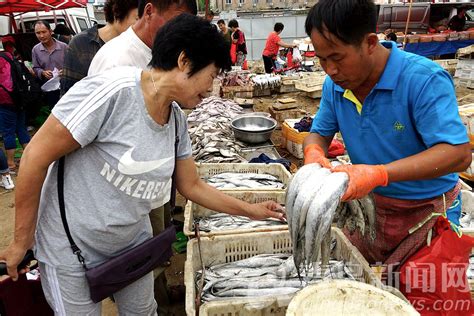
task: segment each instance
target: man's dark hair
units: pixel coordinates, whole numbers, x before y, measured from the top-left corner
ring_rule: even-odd
[[[215,15],[215,13],[211,10],[209,10],[206,15],[206,16],[210,16],[214,17]]]
[[[127,16],[132,9],[138,8],[138,4],[139,0],[108,0],[104,5],[104,13],[106,22],[111,23],[117,20],[118,22],[124,21]]]
[[[229,21],[228,26],[229,27],[239,27],[239,25],[237,21],[238,20],[233,19]]]
[[[72,33],[70,29],[65,25],[61,23],[62,24],[58,24],[55,26],[54,33],[58,35],[68,36],[72,35]]]
[[[197,13],[197,8],[196,1],[194,0],[139,0],[138,13],[138,17],[140,18],[142,17],[144,13],[144,9],[147,3],[152,3],[154,7],[156,7],[160,13],[161,12],[165,11],[174,4],[180,7],[184,6],[187,7],[189,13],[196,15]]]
[[[310,36],[313,29],[316,29],[324,38],[328,39],[326,32],[330,33],[344,43],[358,46],[367,34],[371,33],[376,31],[377,13],[376,6],[372,0],[321,0],[311,8],[306,19],[305,26],[306,33]]]
[[[218,68],[225,70],[230,70],[231,66],[231,61],[229,52],[230,48],[214,26],[206,20],[190,14],[183,13],[169,21],[160,29],[155,38],[152,50],[152,58],[150,64],[151,68],[156,68],[168,71],[177,67],[180,53],[183,51],[191,63],[190,77],[202,69],[213,63]]]
[[[222,19],[221,19],[217,21],[217,24],[225,24],[225,21]]]
[[[397,38],[398,39],[396,34],[392,32],[388,34],[387,33],[386,38],[391,41],[397,42]]]
[[[278,22],[276,23],[275,23],[274,27],[274,31],[277,32],[279,32],[283,30],[284,28],[284,27],[283,23]]]
[[[36,25],[41,24],[42,24],[49,30],[51,30],[51,28],[50,24],[46,21],[42,20],[39,20],[35,22],[34,27],[36,27]]]

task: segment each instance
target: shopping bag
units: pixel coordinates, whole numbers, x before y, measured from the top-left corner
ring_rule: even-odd
[[[425,316],[444,315],[442,316],[473,315],[474,309],[466,272],[469,267],[469,255],[474,244],[474,238],[466,235],[459,235],[450,228],[450,224],[445,217],[439,217],[434,227],[438,235],[431,240],[430,244],[422,248],[405,262],[400,269],[400,290],[421,315]]]

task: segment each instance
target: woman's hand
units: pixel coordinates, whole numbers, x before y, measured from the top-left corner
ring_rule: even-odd
[[[282,221],[286,221],[286,215],[284,212],[284,208],[279,204],[273,201],[267,201],[263,202],[254,204],[250,204],[248,211],[248,217],[254,220],[260,220],[270,218],[274,218],[278,219]]]
[[[26,253],[28,248],[26,248],[18,244],[19,243],[12,242],[6,249],[0,252],[0,262],[5,262],[8,270],[8,274],[15,282],[18,278],[18,274],[28,273],[29,269],[22,269],[19,271],[17,270],[19,265],[23,259]]]

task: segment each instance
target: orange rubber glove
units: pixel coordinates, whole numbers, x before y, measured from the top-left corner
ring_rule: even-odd
[[[388,174],[384,165],[371,165],[357,164],[355,165],[340,165],[335,167],[330,171],[335,172],[346,172],[349,176],[349,184],[345,194],[342,198],[342,201],[344,201],[362,198],[368,194],[374,189],[379,186],[388,186]]]
[[[330,161],[325,157],[325,153],[323,149],[317,144],[310,144],[305,147],[304,152],[304,164],[317,163],[318,163],[323,167],[328,169],[332,168]]]

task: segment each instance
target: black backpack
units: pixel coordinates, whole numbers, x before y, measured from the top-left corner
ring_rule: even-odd
[[[41,87],[39,82],[30,72],[24,64],[24,63],[13,57],[12,58],[4,52],[0,52],[0,57],[6,60],[10,64],[12,83],[13,81],[13,91],[8,91],[0,82],[0,88],[4,89],[9,94],[13,101],[15,106],[19,109],[26,109],[41,101],[42,94]]]

